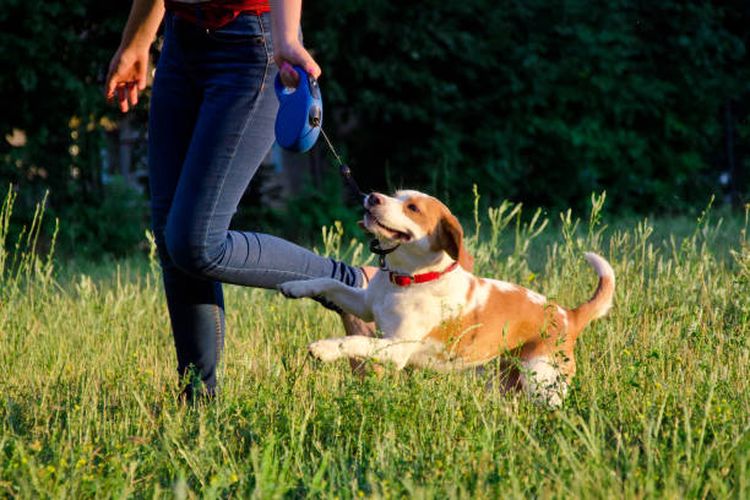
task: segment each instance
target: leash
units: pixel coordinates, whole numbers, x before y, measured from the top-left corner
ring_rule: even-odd
[[[315,127],[319,127],[322,136],[330,152],[331,152],[339,166],[339,172],[344,182],[353,198],[363,200],[368,196],[361,190],[353,177],[350,167],[342,160],[329,138],[322,127],[317,117],[311,117],[311,124]],[[386,256],[396,250],[401,245],[398,244],[391,248],[383,249],[380,245],[378,238],[373,238],[369,244],[369,250],[378,256],[379,266],[382,270],[387,270],[385,260]]]
[[[386,256],[396,250],[401,244],[397,244],[393,247],[388,249],[384,249],[380,246],[380,242],[377,238],[373,238],[370,242],[369,247],[370,251],[375,254],[378,255],[379,267],[382,270],[387,270],[386,261],[385,262]]]
[[[283,84],[278,73],[275,79],[274,88],[279,102],[279,106],[274,127],[277,143],[286,150],[297,152],[305,152],[312,148],[321,133],[328,148],[334,157],[338,165],[340,174],[350,194],[350,198],[362,205],[367,196],[360,188],[353,177],[351,169],[341,158],[323,128],[323,104],[321,91],[316,79],[309,75],[299,65],[294,68],[299,77],[299,84],[296,90],[289,92]],[[378,255],[381,269],[385,269],[385,256],[394,251],[399,245],[389,249],[381,248],[378,239],[373,239],[369,244],[370,251]]]
[[[310,150],[315,144],[321,133],[326,143],[338,163],[340,174],[354,199],[363,201],[367,194],[361,191],[353,177],[350,167],[343,162],[332,143],[323,129],[323,103],[321,89],[316,79],[299,66],[293,66],[299,78],[298,86],[294,89],[288,89],[281,80],[281,72],[277,73],[274,82],[274,89],[279,101],[279,105],[274,126],[274,130],[276,141],[282,148],[292,152],[303,153]]]
[[[311,125],[314,127],[319,127],[322,136],[329,150],[335,158],[339,168],[339,173],[354,199],[364,200],[368,194],[361,190],[353,177],[350,167],[342,160],[323,128],[319,118],[316,116],[311,118]]]

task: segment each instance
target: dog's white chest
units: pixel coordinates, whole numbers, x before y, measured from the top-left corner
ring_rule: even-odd
[[[372,310],[376,323],[386,338],[397,338],[410,341],[420,341],[442,322],[461,313],[465,301],[467,285],[465,280],[458,272],[456,275],[438,282],[414,285],[400,288],[385,282],[378,283],[378,289],[372,301]]]

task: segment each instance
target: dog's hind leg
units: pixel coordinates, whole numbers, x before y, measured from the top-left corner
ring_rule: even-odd
[[[569,384],[566,376],[561,369],[560,362],[549,356],[538,356],[523,361],[520,380],[524,390],[531,399],[538,403],[544,404],[552,408],[560,407],[567,393]]]
[[[347,336],[377,337],[375,322],[366,322],[351,314],[347,313],[342,313],[341,318]],[[377,364],[371,364],[362,358],[349,357],[349,361],[352,373],[359,377],[363,377],[372,370],[377,376],[382,375],[383,367]]]

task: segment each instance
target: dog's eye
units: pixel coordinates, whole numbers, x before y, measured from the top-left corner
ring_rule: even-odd
[[[411,211],[417,213],[419,213],[419,208],[413,203],[411,203],[407,205],[407,208]]]

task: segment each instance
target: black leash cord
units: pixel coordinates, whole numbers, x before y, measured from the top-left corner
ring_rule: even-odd
[[[339,166],[339,172],[343,179],[347,187],[355,199],[356,198],[363,199],[368,195],[362,191],[354,179],[350,167],[342,161],[341,157],[339,156],[324,130],[320,126],[321,133],[330,151],[335,158]]]
[[[344,163],[340,163],[339,172],[352,195],[363,200],[366,198],[367,194],[361,191],[358,185],[354,179],[350,167]]]
[[[330,151],[334,156],[339,166],[339,172],[353,197],[363,200],[367,197],[366,193],[362,192],[353,177],[350,167],[342,161],[341,157],[337,153],[334,147],[322,127],[320,127],[321,133]],[[386,256],[396,250],[401,245],[398,244],[391,248],[387,249],[382,248],[378,239],[374,238],[370,241],[369,250],[378,256],[380,269],[386,269]],[[313,118],[313,126],[320,126],[319,118]]]

